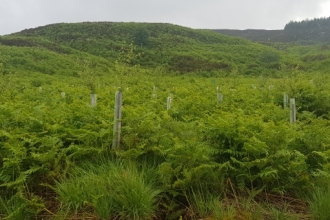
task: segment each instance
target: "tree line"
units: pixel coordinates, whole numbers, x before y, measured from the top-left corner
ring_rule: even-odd
[[[306,19],[302,21],[291,21],[285,25],[285,26],[284,30],[288,30],[305,29],[317,29],[326,28],[330,28],[330,17],[325,17],[321,18],[316,18],[309,20],[311,19]]]

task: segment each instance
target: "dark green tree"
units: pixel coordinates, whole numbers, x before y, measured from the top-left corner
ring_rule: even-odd
[[[138,46],[142,46],[140,47],[147,45],[148,43],[149,38],[149,34],[147,30],[145,29],[140,29],[136,31],[134,35],[134,44]]]
[[[265,51],[260,54],[259,61],[261,61],[263,63],[270,64],[274,63],[278,63],[280,61],[281,57],[278,53],[270,51]]]

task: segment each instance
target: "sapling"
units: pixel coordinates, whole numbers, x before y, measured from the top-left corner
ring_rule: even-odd
[[[121,90],[117,90],[115,94],[115,102],[114,113],[114,117],[113,136],[113,140],[112,147],[113,149],[117,149],[120,147],[120,143],[121,125],[122,107],[122,92]]]
[[[223,101],[223,95],[220,91],[219,87],[217,87],[217,104],[221,104]]]
[[[153,86],[153,94],[152,95],[153,99],[157,99],[157,91],[156,93],[157,87],[155,86]]]
[[[83,72],[79,75],[84,79],[85,83],[85,85],[89,88],[90,92],[90,103],[91,107],[95,107],[97,103],[96,86],[95,73],[93,72]]]
[[[235,88],[237,87],[240,74],[239,76],[239,72],[237,68],[235,68],[231,71],[230,75],[233,81],[233,83],[232,87]]]
[[[290,100],[290,123],[292,124],[296,122],[296,107],[295,100],[296,99],[292,98]]]
[[[286,94],[284,94],[283,97],[283,108],[286,109],[289,102],[289,96]]]
[[[95,107],[97,104],[97,94],[94,93],[90,94],[91,106],[91,107]]]
[[[169,96],[167,98],[167,109],[168,111],[171,107],[172,98],[173,97]]]
[[[169,93],[171,94],[167,97],[167,109],[168,111],[171,107],[171,105],[173,98],[173,93]]]
[[[87,87],[89,87],[90,91],[90,99],[91,107],[95,107],[97,103],[97,97],[96,90],[96,86],[94,77],[90,77],[88,78],[87,79]]]

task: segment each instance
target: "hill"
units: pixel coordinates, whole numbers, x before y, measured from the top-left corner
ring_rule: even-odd
[[[330,17],[328,18],[316,18],[312,20],[307,19],[302,21],[291,21],[285,25],[284,29],[280,30],[274,30],[250,29],[246,30],[224,29],[220,29],[212,30],[218,33],[225,34],[230,36],[241,37],[252,41],[263,42],[271,42],[294,43],[303,44],[307,45],[323,43],[330,43]]]
[[[0,71],[3,75],[16,73],[21,75],[27,73],[42,73],[48,75],[53,75],[55,74],[63,76],[78,76],[83,72],[93,72],[96,74],[100,74],[108,71],[108,67],[112,64],[107,60],[101,57],[95,56],[91,54],[72,49],[72,48],[60,45],[42,38],[30,37],[0,37],[0,47],[1,51],[0,56]]]
[[[240,37],[253,41],[262,42],[279,42],[292,43],[307,44],[307,45],[319,43],[330,43],[330,28],[319,28],[315,29],[304,29],[282,30],[260,30],[254,29],[244,30],[222,29],[213,30],[213,31],[231,36]]]
[[[124,23],[102,22],[85,22],[83,23],[69,23],[53,24],[32,29],[28,29],[8,36],[4,36],[0,39],[1,45],[14,46],[21,46],[34,47],[37,42],[45,48],[51,50],[55,48],[68,48],[94,55],[105,59],[113,63],[116,61],[129,66],[134,66],[138,65],[144,68],[161,68],[167,71],[178,73],[197,73],[200,75],[208,75],[213,72],[224,74],[228,74],[234,70],[239,70],[241,74],[258,75],[262,73],[277,71],[281,65],[286,66],[290,69],[295,66],[303,66],[303,63],[295,56],[286,53],[278,52],[276,49],[242,39],[230,37],[205,30],[197,30],[170,24],[148,23]],[[42,38],[49,43],[47,45],[38,41]]]
[[[329,210],[324,208],[329,204],[330,130],[329,123],[330,99],[328,70],[330,62],[330,50],[327,45],[307,46],[283,43],[257,43],[204,30],[196,30],[169,24],[123,23],[101,22],[97,23],[54,24],[0,37],[0,219],[178,219],[279,219],[328,219]],[[119,147],[113,146],[120,133]],[[118,108],[122,105],[122,115]]]
[[[223,76],[237,73],[243,75],[272,75],[289,73],[298,66],[301,71],[315,71],[328,72],[330,53],[327,45],[313,47],[296,44],[279,42],[273,42],[272,38],[266,41],[261,41],[269,37],[270,33],[280,39],[282,31],[278,30],[271,31],[259,30],[252,30],[240,31],[246,38],[250,36],[258,36],[257,40],[263,43],[256,43],[236,37],[232,37],[206,30],[197,30],[170,24],[148,23],[83,22],[85,23],[70,23],[54,24],[26,30],[9,35],[0,37],[1,57],[1,70],[4,74],[15,72],[38,72],[50,75],[54,74],[78,76],[83,72],[92,72],[98,75],[118,71],[116,66],[139,67],[143,69],[148,69],[157,74],[185,74],[203,76]],[[232,35],[237,32],[228,30]]]

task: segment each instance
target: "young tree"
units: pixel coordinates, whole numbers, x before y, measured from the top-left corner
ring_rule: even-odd
[[[145,29],[139,29],[134,35],[134,44],[138,46],[142,46],[140,47],[147,45],[148,43],[149,38],[149,34],[147,30]]]

